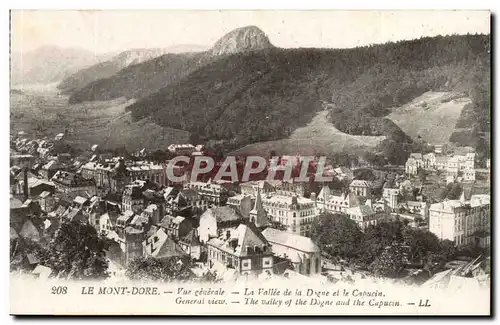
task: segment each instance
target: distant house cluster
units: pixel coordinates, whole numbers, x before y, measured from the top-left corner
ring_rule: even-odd
[[[422,154],[420,153],[412,153],[405,164],[405,170],[407,175],[416,175],[420,169],[429,170],[444,171],[446,174],[448,184],[458,180],[465,182],[474,182],[476,178],[475,163],[476,154],[473,148],[465,148],[451,155],[445,155],[433,153]]]

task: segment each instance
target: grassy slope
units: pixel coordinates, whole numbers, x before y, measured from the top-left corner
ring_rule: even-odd
[[[429,143],[437,144],[442,143],[448,143],[451,136],[455,129],[458,120],[461,115],[464,106],[471,103],[471,99],[463,95],[446,92],[426,92],[409,103],[397,108],[391,108],[391,114],[387,117],[395,122],[404,132],[413,138],[420,136]]]
[[[248,145],[233,152],[234,155],[262,155],[267,156],[273,149],[277,154],[290,155],[300,154],[307,155],[313,155],[322,153],[327,155],[338,152],[356,152],[361,153],[365,151],[373,150],[379,142],[386,138],[382,136],[354,136],[341,132],[337,129],[329,122],[328,111],[320,111],[316,115],[306,126],[296,129],[287,139],[257,143]]]

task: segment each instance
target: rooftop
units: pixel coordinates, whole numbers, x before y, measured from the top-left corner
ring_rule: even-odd
[[[144,248],[147,255],[157,258],[161,258],[179,256],[185,256],[187,255],[178,244],[177,244],[160,228],[156,233],[146,239],[143,243]]]
[[[210,208],[204,212],[200,218],[201,219],[209,215],[213,215],[215,218],[217,222],[237,221],[243,218],[243,216],[238,212],[234,209],[228,206],[224,206],[220,207],[216,207]]]
[[[269,244],[265,237],[254,227],[250,225],[241,224],[236,228],[229,229],[219,237],[209,240],[208,245],[216,247],[235,256],[247,256],[248,254],[247,247],[253,249],[258,246],[263,251]]]
[[[352,187],[371,187],[372,183],[372,182],[364,180],[353,180],[350,185]]]
[[[313,242],[311,238],[306,237],[294,234],[287,233],[287,232],[272,228],[266,228],[262,233],[266,240],[273,244],[277,244],[288,247],[305,252],[319,252],[318,246]]]
[[[370,206],[366,205],[358,205],[360,206],[352,207],[347,209],[347,214],[352,215],[361,216],[363,217],[373,215],[374,213],[373,209]]]

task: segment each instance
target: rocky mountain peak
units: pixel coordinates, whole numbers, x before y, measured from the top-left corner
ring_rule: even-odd
[[[269,40],[266,34],[262,30],[255,26],[246,26],[234,30],[225,35],[216,42],[211,51],[212,55],[219,55],[239,53],[265,49],[274,47]]]

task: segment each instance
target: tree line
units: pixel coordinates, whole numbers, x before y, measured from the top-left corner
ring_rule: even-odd
[[[356,222],[341,214],[323,213],[313,222],[311,238],[316,241],[323,253],[335,261],[343,260],[352,267],[372,272],[376,276],[395,278],[401,277],[405,265],[416,264],[431,272],[437,268],[443,267],[446,262],[458,256],[464,255],[474,257],[485,253],[482,249],[473,245],[466,245],[458,248],[450,240],[440,240],[433,234],[427,230],[411,228],[399,220],[383,222],[376,225],[370,225],[362,232]]]

